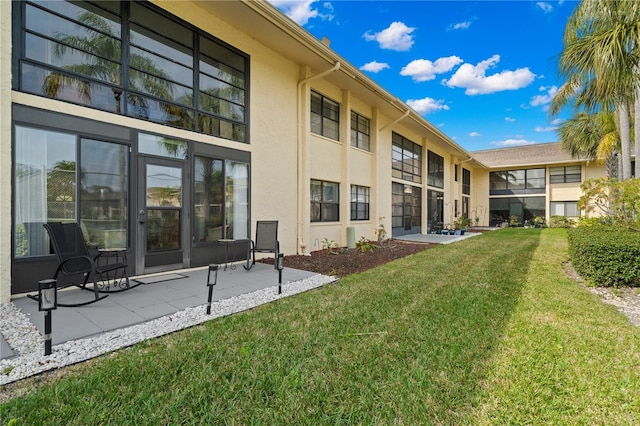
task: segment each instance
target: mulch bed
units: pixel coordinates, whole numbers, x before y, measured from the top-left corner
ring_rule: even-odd
[[[337,254],[331,253],[326,249],[314,251],[309,255],[291,255],[285,256],[284,264],[286,268],[291,268],[314,272],[321,274],[342,277],[354,273],[358,273],[403,257],[419,252],[437,244],[410,242],[399,240],[389,240],[381,247],[376,245],[373,251],[362,252],[359,248],[349,249],[343,247],[334,250]],[[273,265],[273,257],[268,257],[258,261]]]

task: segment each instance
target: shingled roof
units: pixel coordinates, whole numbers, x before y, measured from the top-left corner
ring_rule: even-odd
[[[583,158],[573,158],[570,153],[563,150],[560,142],[548,143],[533,144],[514,147],[474,151],[470,152],[473,158],[486,166],[490,168],[503,168],[515,166],[521,167],[548,164],[568,163],[586,161],[589,159]]]

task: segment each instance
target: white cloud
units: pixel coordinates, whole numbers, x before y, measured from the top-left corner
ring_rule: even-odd
[[[364,65],[359,68],[360,70],[367,71],[373,73],[377,73],[383,70],[384,69],[388,69],[391,67],[386,63],[381,63],[376,61],[372,61]]]
[[[537,95],[531,98],[530,105],[535,107],[536,106],[546,105],[549,104],[559,89],[555,85],[548,87],[544,86],[540,87],[539,91],[544,92],[542,95]]]
[[[322,13],[316,8],[312,7],[313,3],[316,3],[316,0],[269,0],[272,4],[301,26],[306,25],[311,18],[320,18],[324,20],[333,20],[333,6],[328,2],[323,3],[323,7],[325,8],[327,13]]]
[[[416,28],[408,27],[403,22],[393,22],[388,28],[376,33],[369,31],[362,36],[368,41],[378,41],[380,48],[398,51],[408,51],[412,46],[414,42],[412,33]]]
[[[435,62],[423,59],[414,60],[401,69],[400,74],[404,76],[411,76],[414,81],[419,82],[427,81],[435,79],[436,74],[444,73],[449,71],[459,64],[463,62],[463,60],[456,56],[438,58]]]
[[[540,1],[536,3],[536,6],[540,8],[544,13],[548,13],[552,11],[553,9],[553,7],[550,3]]]
[[[536,142],[534,141],[530,141],[523,139],[508,139],[501,141],[495,141],[490,143],[493,145],[499,147],[503,147],[518,146],[534,144]]]
[[[478,137],[482,135],[478,132],[474,132],[476,131],[469,133],[469,135],[467,136],[474,137]]]
[[[537,132],[552,132],[557,130],[557,128],[552,126],[544,127],[540,126],[536,126],[534,130]]]
[[[515,118],[509,117],[505,117],[505,121],[510,122],[515,122],[516,120]]]
[[[426,98],[414,100],[412,99],[407,100],[406,103],[417,112],[423,115],[428,114],[435,111],[444,110],[450,110],[449,106],[445,104],[443,100],[436,100],[432,98],[426,97]]]
[[[467,29],[471,26],[472,22],[470,21],[463,21],[465,22],[454,23],[456,24],[451,24],[448,28],[448,30],[458,30]]]
[[[441,82],[451,88],[457,87],[466,89],[465,94],[469,95],[488,94],[506,90],[516,90],[527,86],[537,77],[527,68],[520,68],[513,71],[504,70],[498,73],[487,76],[486,73],[489,68],[493,68],[500,60],[500,55],[495,55],[490,58],[480,62],[476,66],[466,63],[462,64],[450,79]]]

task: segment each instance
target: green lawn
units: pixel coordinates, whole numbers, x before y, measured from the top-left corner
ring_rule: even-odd
[[[0,419],[17,424],[261,424],[267,425],[304,424],[405,424],[555,424],[640,424],[640,332],[612,308],[563,275],[562,264],[568,259],[565,230],[504,229],[450,245],[439,246],[361,274],[349,276],[332,285],[143,344],[72,368],[67,376],[2,405]]]

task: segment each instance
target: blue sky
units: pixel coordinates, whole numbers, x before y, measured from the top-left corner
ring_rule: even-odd
[[[331,48],[391,93],[403,100],[460,145],[469,151],[519,145],[557,141],[556,126],[566,115],[549,117],[548,102],[562,82],[558,76],[557,58],[562,49],[562,38],[567,19],[578,3],[572,0],[556,1],[533,1],[523,0],[501,1],[356,1],[270,0],[273,4],[319,39],[326,36],[331,42]]]

